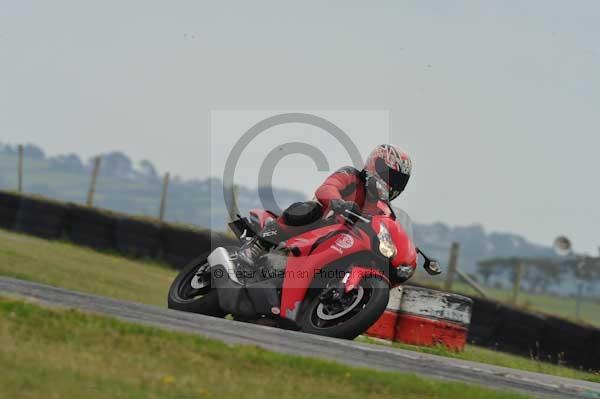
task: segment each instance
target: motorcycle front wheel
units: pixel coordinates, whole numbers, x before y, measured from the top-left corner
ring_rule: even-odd
[[[193,260],[181,270],[171,285],[168,295],[168,308],[187,312],[203,314],[218,317],[223,317],[227,314],[221,310],[218,299],[217,290],[211,289],[210,282],[210,273],[207,260],[209,253],[206,253]]]
[[[299,323],[303,332],[320,335],[345,339],[353,339],[365,331],[378,320],[385,310],[389,299],[389,284],[376,276],[369,276],[362,279],[358,287],[350,292],[343,294],[341,299],[322,301],[319,295],[315,295],[306,305],[300,317]]]

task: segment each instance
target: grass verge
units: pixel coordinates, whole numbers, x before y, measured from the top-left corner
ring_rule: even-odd
[[[430,347],[422,347],[393,342],[392,346],[412,351],[454,358],[522,370],[593,382],[600,383],[600,373],[588,372],[558,365],[496,351],[471,345],[466,345],[464,352],[459,352],[451,351],[442,346]],[[389,345],[365,336],[360,336],[357,340],[368,343]]]
[[[106,253],[64,242],[45,240],[0,229],[0,275],[38,282],[74,290],[125,300],[162,306],[166,307],[166,297],[170,285],[177,272],[157,262],[132,260],[121,256]]]
[[[411,375],[348,367],[333,362],[273,353],[252,346],[230,345],[186,334],[169,332],[76,311],[48,309],[20,301],[0,297],[0,368],[0,397],[23,398],[191,398],[300,398],[311,397],[344,398],[473,398],[524,398],[518,394],[494,391],[471,385],[427,380]]]

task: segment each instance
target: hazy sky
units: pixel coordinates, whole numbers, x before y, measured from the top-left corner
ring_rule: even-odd
[[[600,1],[461,2],[457,1],[323,2],[180,2],[120,1],[86,2],[0,1],[0,141],[37,143],[51,154],[74,152],[86,157],[103,151],[122,150],[137,160],[147,157],[160,168],[189,177],[207,177],[215,167],[209,156],[226,159],[226,148],[222,144],[244,133],[233,130],[210,141],[211,111],[220,110],[322,111],[341,110],[341,123],[366,153],[389,127],[391,140],[409,149],[414,159],[415,174],[404,197],[397,203],[422,222],[440,220],[453,224],[483,223],[487,229],[519,232],[535,242],[549,244],[557,234],[569,234],[577,249],[595,253],[600,242],[599,178],[600,116]],[[296,155],[282,161],[275,176],[275,184],[310,192],[322,177],[308,158]],[[257,146],[244,164],[243,183],[255,184],[250,177],[270,149]],[[349,161],[307,128],[300,138],[323,144],[332,168]],[[364,126],[370,115],[386,115],[387,121],[377,120],[372,130]],[[303,130],[291,127],[278,131],[292,136]],[[348,118],[347,110],[356,110],[360,123]],[[277,145],[282,136],[273,133],[271,144]]]

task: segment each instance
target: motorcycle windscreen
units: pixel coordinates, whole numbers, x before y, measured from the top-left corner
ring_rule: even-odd
[[[396,216],[396,222],[400,224],[412,242],[416,245],[414,237],[413,225],[412,220],[408,214],[408,213],[401,209],[393,206],[393,210]]]

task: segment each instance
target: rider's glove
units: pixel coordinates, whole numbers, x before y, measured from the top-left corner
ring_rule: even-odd
[[[360,208],[357,203],[351,201],[347,201],[340,199],[334,199],[330,201],[331,210],[335,213],[344,215],[348,211],[352,212],[356,214],[360,214]]]

